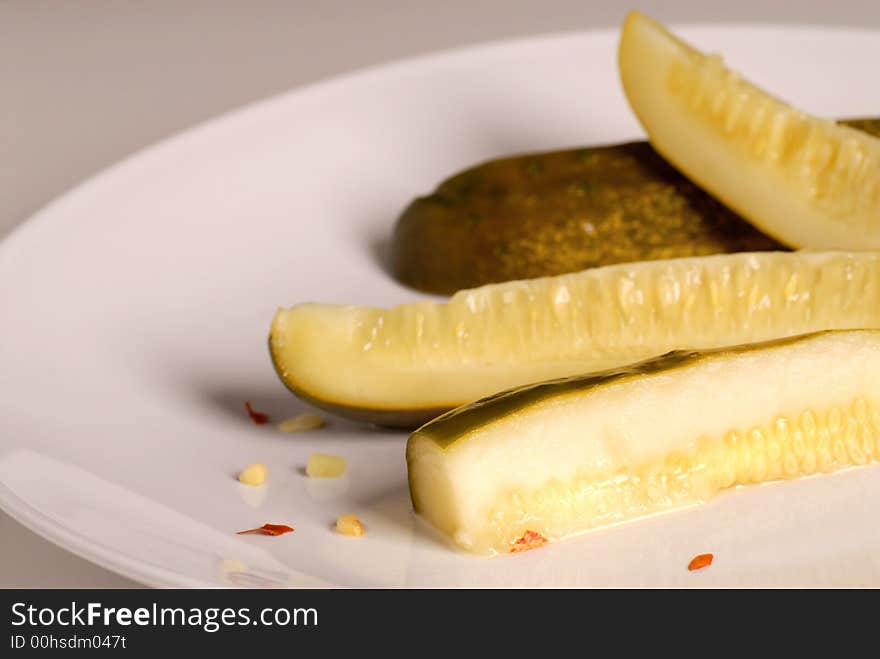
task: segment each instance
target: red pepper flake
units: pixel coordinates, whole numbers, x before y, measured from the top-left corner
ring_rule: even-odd
[[[526,551],[540,547],[548,543],[548,541],[542,534],[529,530],[528,530],[517,540],[516,540],[511,548],[511,553],[516,553]]]
[[[270,417],[266,414],[262,412],[256,411],[253,409],[249,401],[246,401],[245,404],[246,409],[252,421],[257,425],[264,425],[270,421]]]
[[[266,524],[261,527],[237,532],[237,534],[260,534],[274,536],[282,535],[283,534],[293,532],[294,528],[286,525]]]
[[[688,570],[691,571],[699,570],[707,567],[711,565],[715,556],[710,553],[696,555],[690,562],[688,566]]]

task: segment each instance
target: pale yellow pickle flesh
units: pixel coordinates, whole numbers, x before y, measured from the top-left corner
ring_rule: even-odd
[[[619,50],[620,77],[631,106],[643,125],[654,148],[685,175],[763,231],[790,246],[826,249],[880,249],[880,139],[854,129],[806,114],[763,91],[724,66],[719,56],[704,54],[675,37],[661,25],[634,11],[624,23]]]
[[[668,260],[603,267],[569,275],[505,283],[459,292],[446,303],[426,301],[385,309],[312,304],[279,310],[271,328],[270,345],[275,366],[284,382],[297,393],[344,415],[347,407],[393,414],[414,413],[405,425],[416,426],[443,411],[502,390],[532,382],[614,368],[679,349],[705,350],[826,330],[880,327],[880,253],[799,253],[765,252]]]
[[[489,555],[509,552],[523,535],[536,532],[551,542],[589,530],[706,502],[719,492],[735,486],[798,477],[865,464],[880,458],[880,331],[826,333],[783,342],[638,367],[611,378],[584,378],[526,388],[445,415],[411,435],[407,453],[411,491],[415,510],[464,550]]]

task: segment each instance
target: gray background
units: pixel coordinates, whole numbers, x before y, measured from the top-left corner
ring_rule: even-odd
[[[880,27],[880,0],[735,0],[683,0],[614,2],[610,0],[361,0],[238,1],[160,0],[125,2],[118,0],[0,0],[0,238],[63,191],[134,151],[217,114],[318,79],[394,59],[490,40],[618,25],[628,8],[639,8],[669,22],[772,22]],[[59,549],[0,513],[0,586],[132,586],[137,585]]]

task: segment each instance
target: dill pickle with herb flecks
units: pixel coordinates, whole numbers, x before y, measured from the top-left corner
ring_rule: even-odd
[[[490,161],[462,172],[442,182],[433,194],[414,200],[401,215],[394,230],[391,253],[393,275],[404,284],[426,291],[443,294],[496,282],[553,275],[617,263],[735,252],[778,250],[784,247],[748,223],[674,169],[646,141],[618,145],[522,155]],[[841,122],[880,137],[880,119],[861,119]]]

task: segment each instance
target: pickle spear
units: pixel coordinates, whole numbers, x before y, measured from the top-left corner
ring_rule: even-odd
[[[706,354],[674,354],[615,373],[543,383],[502,394],[450,412],[417,430],[406,445],[409,482],[414,509],[463,549],[487,555],[528,549],[605,525],[701,503],[725,488],[838,470],[880,459],[880,330],[826,333]]]
[[[781,250],[785,247],[741,218],[672,167],[646,141],[523,155],[490,161],[463,171],[442,182],[432,194],[413,200],[397,221],[391,242],[391,265],[394,276],[404,284],[420,290],[444,294],[497,282],[561,274],[616,263],[749,251]],[[854,119],[840,123],[880,137],[880,119]]]
[[[855,129],[808,115],[743,79],[737,72],[727,69],[718,56],[704,54],[677,38],[661,25],[636,11],[628,16],[622,30],[619,48],[620,75],[627,98],[657,151],[684,174],[768,234],[793,247],[823,249],[880,249],[880,140]]]
[[[414,427],[449,409],[497,392],[532,382],[614,368],[679,349],[702,350],[775,339],[829,329],[880,328],[880,252],[757,252],[623,264],[587,270],[579,273],[496,284],[457,293],[448,302],[422,301],[387,309],[310,303],[278,310],[271,324],[269,344],[273,364],[282,381],[297,395],[337,414],[391,426]]]

